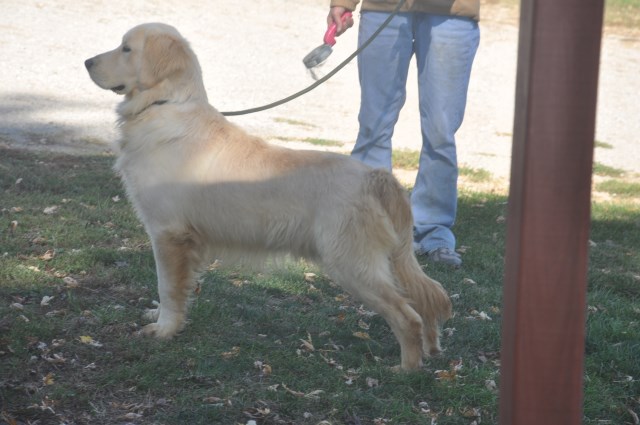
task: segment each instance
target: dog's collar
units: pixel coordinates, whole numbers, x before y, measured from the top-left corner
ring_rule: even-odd
[[[148,109],[153,106],[156,106],[163,105],[169,102],[168,100],[159,100],[150,104],[141,110],[136,114],[134,115],[139,115],[146,111]]]

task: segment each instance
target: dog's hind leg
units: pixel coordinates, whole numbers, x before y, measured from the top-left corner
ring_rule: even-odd
[[[187,234],[166,233],[152,239],[158,282],[158,293],[160,301],[158,308],[147,313],[147,317],[156,322],[145,326],[142,331],[145,335],[151,335],[161,338],[170,338],[182,329],[186,320],[186,314],[190,293],[192,289],[199,263],[195,241]]]
[[[413,253],[411,245],[411,238],[404,244],[399,246],[392,257],[396,280],[401,286],[409,299],[411,304],[423,319],[424,345],[424,351],[426,355],[437,355],[441,350],[439,338],[441,323],[451,317],[451,301],[441,284],[425,275]]]
[[[325,263],[328,273],[345,289],[361,301],[369,308],[381,315],[390,326],[401,347],[401,368],[405,370],[414,370],[422,367],[423,347],[422,337],[423,333],[421,317],[410,305],[400,290],[396,285],[391,274],[388,258],[383,255],[375,255],[362,262],[363,258],[333,257],[330,264]]]

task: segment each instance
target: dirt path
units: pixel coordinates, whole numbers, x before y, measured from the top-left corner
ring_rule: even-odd
[[[191,43],[201,62],[211,103],[222,111],[243,109],[271,102],[307,86],[313,81],[300,60],[321,42],[327,8],[325,0],[287,3],[286,10],[278,0],[255,0],[243,3],[244,9],[234,8],[234,2],[208,1],[201,0],[142,2],[96,0],[80,2],[24,0],[6,0],[0,18],[0,51],[3,61],[0,83],[0,144],[79,152],[104,151],[116,136],[114,107],[121,100],[113,93],[99,90],[89,79],[83,66],[85,58],[115,47],[126,30],[141,22],[160,21],[175,25]],[[460,162],[468,167],[488,169],[497,177],[507,178],[509,172],[517,48],[517,16],[507,10],[487,5],[481,24],[482,40],[473,71],[466,117],[458,136]],[[249,130],[266,138],[293,146],[310,146],[290,141],[317,138],[343,142],[342,151],[349,151],[356,136],[359,95],[356,67],[353,62],[327,83],[300,99],[272,110],[232,119]],[[640,89],[640,39],[608,34],[603,42],[597,130],[597,140],[610,144],[612,149],[596,149],[596,162],[640,173],[640,103],[636,100]],[[395,135],[395,146],[418,149],[420,141],[415,86],[411,86]],[[325,68],[330,69],[355,50],[357,31],[352,30],[341,38]]]

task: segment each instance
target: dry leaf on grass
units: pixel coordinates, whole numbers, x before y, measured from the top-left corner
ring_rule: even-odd
[[[443,381],[452,381],[456,380],[458,376],[458,372],[463,369],[463,363],[462,358],[458,360],[454,360],[450,362],[450,370],[437,370],[434,372],[436,375],[436,379]]]
[[[56,297],[53,296],[43,296],[40,303],[41,306],[48,306],[51,301]]]
[[[302,348],[309,352],[314,352],[315,350],[315,348],[312,342],[312,339],[310,334],[308,332],[308,340],[300,339],[300,340],[302,343],[301,348]]]
[[[371,339],[368,333],[364,332],[354,332],[353,335],[354,336],[360,339],[365,340],[369,340]]]
[[[47,215],[52,215],[58,212],[59,207],[54,205],[55,206],[52,206],[44,208],[43,213]]]
[[[42,359],[49,363],[54,364],[61,364],[66,363],[66,359],[64,357],[61,353],[55,353],[51,356],[42,355]]]
[[[345,294],[343,293],[338,295],[333,299],[338,302],[342,302],[346,301],[349,297],[348,294]]]
[[[104,345],[99,342],[95,340],[90,336],[80,336],[79,339],[81,343],[95,347],[101,347]]]
[[[239,355],[240,351],[240,347],[234,346],[231,350],[227,352],[223,352],[221,355],[224,359],[228,359],[233,358]]]
[[[358,321],[358,325],[361,329],[365,330],[369,330],[370,326],[370,325],[365,322],[361,319]]]
[[[467,316],[466,319],[477,320],[488,321],[492,321],[492,318],[486,313],[482,311],[478,312],[477,310],[473,310],[470,312],[470,316]]]
[[[79,282],[75,279],[73,277],[67,276],[62,279],[65,284],[65,287],[70,289],[72,288],[76,288],[79,286]]]
[[[262,374],[262,375],[267,376],[271,375],[272,371],[272,367],[269,365],[258,360],[254,362],[254,367],[260,370]]]
[[[280,384],[285,391],[294,396],[309,399],[316,400],[320,398],[320,395],[324,393],[324,390],[315,390],[308,393],[306,393],[294,390],[291,389],[284,384]]]
[[[225,399],[214,396],[209,396],[211,397],[206,397],[202,399],[202,402],[206,404],[210,404],[222,407],[223,406],[232,406],[232,401],[229,399],[225,398]]]
[[[495,381],[496,380],[486,380],[485,383],[485,389],[486,387],[489,391],[496,392],[498,391],[497,385]]]
[[[39,257],[39,259],[46,261],[48,261],[52,260],[55,256],[55,251],[53,250],[47,250],[46,252]]]
[[[48,373],[47,375],[43,377],[42,382],[43,380],[43,385],[48,386],[53,385],[55,381],[54,380],[54,374],[52,373]]]

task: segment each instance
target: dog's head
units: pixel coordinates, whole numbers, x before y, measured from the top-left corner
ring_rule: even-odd
[[[168,25],[159,23],[149,23],[134,27],[125,34],[120,45],[115,49],[86,60],[85,65],[92,80],[101,88],[125,95],[125,100],[118,110],[123,117],[130,114],[136,114],[154,102],[183,102],[189,99],[206,99],[200,68],[196,57],[185,40],[176,29]]]

